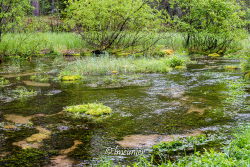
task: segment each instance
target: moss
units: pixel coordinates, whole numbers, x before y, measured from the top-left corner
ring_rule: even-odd
[[[82,77],[78,75],[65,75],[67,76],[62,76],[61,79],[63,81],[73,81],[80,80]]]
[[[118,74],[120,72],[116,71],[111,71],[112,74]]]
[[[56,153],[49,152],[51,153],[47,153],[44,151],[36,149],[26,149],[22,150],[15,151],[13,155],[3,158],[0,161],[0,166],[7,167],[18,167],[18,166],[22,167],[26,167],[41,166],[47,162],[49,161],[49,159],[48,157]]]
[[[81,51],[80,56],[84,57],[87,56],[85,57],[89,56],[92,56],[93,55],[92,52],[88,51],[84,52],[82,52]]]
[[[224,66],[224,69],[227,70],[236,70],[240,68],[237,66]]]
[[[219,57],[221,56],[217,53],[213,53],[208,55],[210,57]]]
[[[182,70],[187,68],[184,66],[175,66],[175,69]]]
[[[84,113],[88,115],[97,116],[106,115],[104,114],[109,114],[113,111],[112,110],[111,108],[106,106],[102,104],[93,103],[89,103],[89,104],[78,105],[74,106],[70,106],[65,108],[64,111],[71,112],[71,113],[75,113],[79,114]]]

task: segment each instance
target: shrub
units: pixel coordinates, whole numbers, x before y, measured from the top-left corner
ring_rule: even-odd
[[[78,0],[76,1],[70,0],[66,12],[67,17],[66,21],[71,28],[76,28],[81,35],[83,40],[87,42],[87,44],[96,50],[105,50],[111,48],[124,48],[137,46],[141,42],[139,41],[144,41],[143,45],[152,46],[155,42],[152,37],[149,37],[152,31],[159,29],[162,21],[160,12],[150,7],[151,6],[142,0]]]
[[[21,23],[22,19],[26,14],[27,10],[31,9],[29,0],[0,0],[1,5],[0,6],[0,41],[1,41],[3,33],[5,33],[10,30],[12,30],[12,28],[16,26],[20,23]]]
[[[178,5],[181,9],[183,11],[183,15],[176,20],[179,29],[184,32],[185,40],[185,47],[189,49],[190,52],[195,52],[218,53],[223,54],[229,49],[232,44],[238,41],[244,37],[244,32],[243,28],[246,22],[243,20],[245,12],[242,12],[241,7],[235,0],[172,0],[173,5]]]

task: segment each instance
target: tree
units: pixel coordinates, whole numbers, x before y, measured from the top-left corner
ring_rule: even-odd
[[[243,28],[246,22],[243,19],[244,13],[240,6],[236,0],[172,0],[172,5],[178,5],[185,14],[181,17],[177,17],[176,21],[179,29],[184,32],[185,36],[185,46],[192,52],[210,52],[225,53],[232,43],[238,40],[243,36],[244,32]]]
[[[30,9],[30,1],[28,0],[0,0],[0,42],[2,38],[2,34],[13,28],[15,26],[22,21],[22,17],[26,15],[28,10]]]
[[[32,0],[32,6],[34,7],[33,14],[35,16],[39,16],[40,14],[40,5],[38,0]]]
[[[95,49],[98,50],[104,50],[112,48],[124,48],[138,45],[138,43],[147,37],[147,32],[157,30],[160,28],[162,20],[160,12],[152,8],[143,0],[69,0],[69,5],[67,6],[66,13],[67,20],[66,21],[70,27],[76,29],[78,33],[82,36],[82,39]]]

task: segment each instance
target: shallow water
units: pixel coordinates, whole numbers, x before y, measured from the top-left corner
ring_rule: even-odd
[[[224,65],[239,65],[238,61],[223,59],[196,59],[197,63],[189,65],[186,71],[175,71],[165,74],[141,74],[121,84],[102,85],[99,81],[104,77],[98,76],[90,76],[91,84],[86,81],[71,83],[55,81],[57,69],[51,65],[51,60],[36,61],[19,64],[1,64],[0,69],[0,75],[5,76],[11,82],[8,86],[0,88],[0,119],[1,123],[0,130],[0,155],[11,155],[13,151],[23,146],[19,143],[32,141],[30,145],[43,150],[54,150],[59,151],[59,155],[50,157],[50,163],[46,166],[61,166],[57,164],[66,164],[83,166],[98,157],[105,156],[106,148],[126,147],[126,143],[133,147],[148,147],[172,136],[188,136],[194,132],[205,133],[209,131],[215,131],[222,127],[228,128],[238,121],[249,121],[249,111],[250,93],[249,88],[245,88],[240,96],[232,96],[229,84],[242,82],[242,74],[238,71],[228,71],[224,69]],[[100,120],[95,120],[87,118],[74,119],[63,113],[63,107],[67,106],[94,102],[100,102],[112,108],[114,112],[111,116]],[[19,86],[35,90],[39,93],[35,96],[19,99],[12,92]],[[29,77],[35,74],[49,76],[49,80],[45,82],[31,81]],[[132,156],[113,156],[111,157],[122,162],[130,160]]]

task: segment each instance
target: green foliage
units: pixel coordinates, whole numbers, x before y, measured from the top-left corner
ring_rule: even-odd
[[[31,9],[30,6],[30,1],[28,0],[0,0],[0,38],[0,42],[1,40],[2,34],[10,30],[14,27],[21,23],[22,19],[27,13],[28,10]]]
[[[190,63],[190,59],[188,57],[182,56],[170,56],[170,57],[165,59],[165,62],[169,67],[174,68],[178,66],[180,66],[185,67],[187,63]]]
[[[106,106],[102,104],[92,103],[87,104],[81,105],[71,106],[64,108],[64,112],[65,111],[78,114],[84,113],[85,114],[95,116],[100,116],[102,115],[109,114],[113,111],[112,110],[111,108]]]
[[[150,7],[147,3],[142,0],[98,0],[76,0],[78,1],[69,0],[69,4],[66,11],[67,19],[66,21],[71,28],[76,28],[81,35],[84,40],[92,47],[96,50],[105,50],[111,48],[124,48],[132,46],[137,46],[140,41],[146,39],[144,44],[149,46],[154,44],[154,40],[149,41],[148,37],[150,33],[159,29],[162,22],[161,17],[161,12]],[[148,32],[146,34],[140,32]]]
[[[243,17],[245,13],[241,10],[241,6],[234,0],[172,0],[173,5],[178,5],[182,10],[185,14],[176,20],[179,29],[184,32],[185,38],[185,47],[189,49],[190,52],[222,53],[222,54],[226,52],[233,43],[243,38],[245,34],[243,28],[245,24]]]
[[[72,50],[78,50],[85,44],[81,41],[80,37],[72,33],[21,33],[17,34],[6,34],[4,35],[1,43],[0,44],[0,53],[1,55],[10,56],[17,55],[22,57],[27,56],[41,55],[48,54],[54,52],[58,52],[62,53],[63,51],[71,49]]]
[[[163,154],[167,154],[168,156],[175,155],[179,153],[183,153],[182,154],[189,152],[194,152],[201,149],[205,147],[209,147],[210,145],[215,144],[219,145],[220,142],[226,139],[222,136],[210,135],[206,135],[202,134],[202,135],[186,137],[180,138],[177,140],[169,142],[162,142],[159,144],[153,146],[153,150],[152,154],[155,156],[162,156]]]

